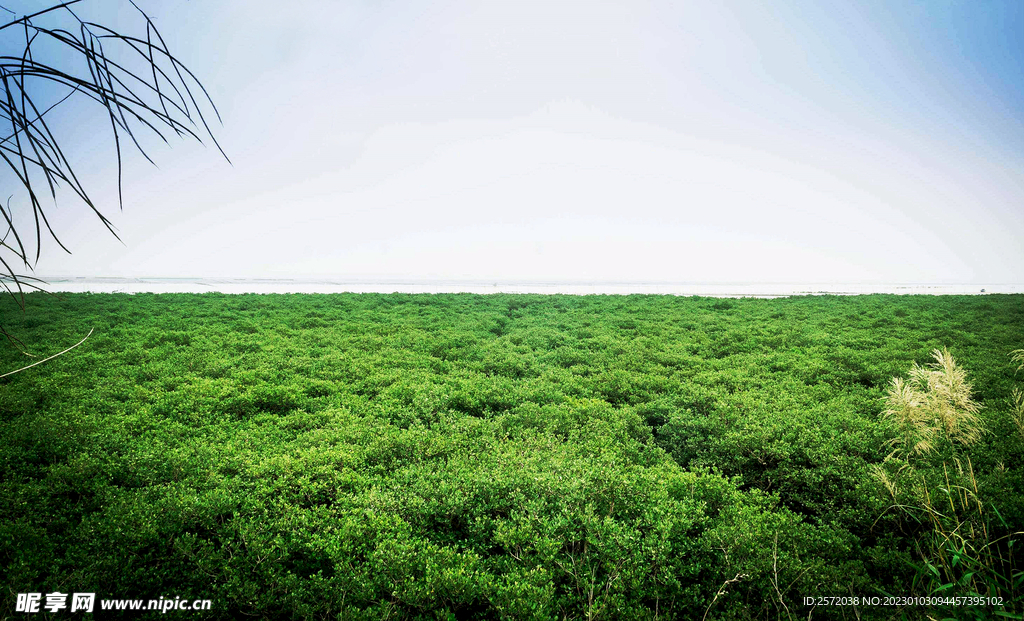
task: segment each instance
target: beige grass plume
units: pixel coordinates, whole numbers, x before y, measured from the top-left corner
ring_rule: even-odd
[[[979,440],[984,432],[978,413],[982,407],[972,397],[972,387],[963,368],[959,367],[947,349],[932,351],[935,362],[923,367],[915,363],[906,382],[901,378],[894,378],[888,391],[883,415],[898,432],[898,437],[890,441],[897,451],[905,451],[908,456],[930,453],[938,448],[938,442],[944,439],[951,445],[971,446]]]

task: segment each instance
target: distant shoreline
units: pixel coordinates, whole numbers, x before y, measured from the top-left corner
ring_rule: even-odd
[[[73,293],[202,293],[214,292],[229,294],[262,293],[420,293],[427,294],[470,293],[482,294],[511,293],[588,295],[595,294],[627,295],[632,294],[652,294],[685,296],[774,298],[804,295],[854,295],[877,294],[917,295],[971,295],[1024,293],[1024,284],[945,284],[911,283],[868,284],[858,283],[740,283],[548,282],[514,281],[381,279],[377,281],[353,279],[221,278],[121,278],[52,276],[43,278],[46,291]]]

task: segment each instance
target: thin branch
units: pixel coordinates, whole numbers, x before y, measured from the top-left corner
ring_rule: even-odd
[[[29,365],[13,371],[0,375],[0,379],[18,373],[43,363],[66,353],[72,350],[86,341],[95,329],[93,327],[84,338],[76,344],[58,353]]]
[[[23,47],[19,55],[0,55],[0,121],[10,128],[0,139],[0,167],[6,166],[27,196],[25,208],[31,210],[32,222],[24,226],[35,229],[35,253],[31,252],[31,239],[19,229],[12,205],[0,206],[0,225],[8,225],[0,242],[0,253],[8,252],[31,271],[40,259],[44,232],[69,254],[47,217],[51,205],[56,205],[58,188],[67,188],[90,208],[112,235],[120,240],[112,223],[104,216],[76,175],[71,162],[60,145],[63,141],[47,123],[46,117],[55,112],[60,104],[77,95],[100,106],[105,111],[114,142],[119,206],[123,206],[123,163],[125,136],[148,161],[153,162],[139,138],[138,130],[150,131],[168,145],[167,130],[202,143],[207,136],[230,164],[207,121],[209,110],[221,121],[220,114],[208,92],[193,72],[172,54],[153,20],[133,1],[145,27],[144,39],[80,17],[72,7],[83,0],[69,0],[0,25],[0,36],[18,31]],[[24,278],[0,255],[0,284],[24,308]],[[35,85],[54,86],[67,92],[59,92],[56,103],[35,101]],[[60,60],[52,63],[42,62],[32,52],[41,46]],[[78,25],[69,29],[53,22],[62,16]],[[136,72],[132,67],[137,61],[145,68]],[[75,59],[85,61],[78,70]],[[118,54],[117,50],[128,50],[128,55]],[[0,333],[9,335],[0,324]],[[40,183],[48,189],[41,193]]]

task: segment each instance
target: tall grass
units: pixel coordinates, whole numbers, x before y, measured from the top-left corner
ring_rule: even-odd
[[[915,363],[909,373],[909,382],[897,377],[891,381],[883,415],[899,433],[889,444],[906,457],[931,453],[945,446],[953,449],[958,444],[967,448],[977,443],[984,432],[978,416],[981,406],[972,397],[972,385],[967,379],[965,370],[958,366],[952,355],[945,349],[933,351],[934,362],[925,367]]]
[[[1021,437],[1024,441],[1024,392],[1019,388],[1015,387],[1012,392],[1011,411],[1011,418]],[[1024,349],[1019,349],[1011,352],[1011,360],[1020,364],[1015,371],[1024,370]]]
[[[920,560],[915,586],[929,595],[1002,597],[1011,607],[1019,599],[1024,581],[1024,574],[1016,557],[1023,533],[1012,531],[995,505],[983,500],[972,460],[965,451],[979,442],[986,432],[979,415],[982,406],[974,400],[966,372],[947,349],[933,351],[934,362],[925,367],[915,363],[909,372],[909,380],[894,378],[890,383],[883,415],[894,433],[889,443],[893,449],[883,466],[874,468],[875,476],[892,499],[896,508],[920,529],[915,551]],[[1012,415],[1019,429],[1024,430],[1024,395],[1016,389]],[[1024,362],[1024,350],[1016,350],[1014,360]]]

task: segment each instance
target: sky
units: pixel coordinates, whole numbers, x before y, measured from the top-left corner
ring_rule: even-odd
[[[205,84],[223,119],[211,126],[230,163],[208,142],[143,140],[157,167],[126,148],[123,210],[119,209],[110,124],[87,99],[69,99],[50,114],[89,192],[117,228],[119,243],[82,203],[61,196],[50,222],[72,255],[44,242],[37,275],[499,280],[586,282],[847,282],[1024,283],[1024,4],[1018,0],[741,1],[433,2],[295,0],[286,4],[254,1],[182,2],[140,1],[172,50]],[[146,28],[128,3],[83,1],[81,12],[127,31],[144,34]],[[12,209],[27,218],[27,198],[14,194]],[[20,15],[43,2],[4,3]]]

